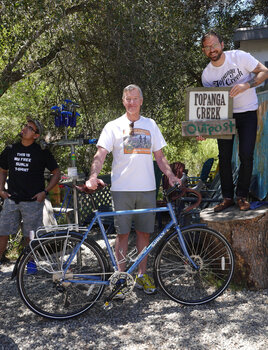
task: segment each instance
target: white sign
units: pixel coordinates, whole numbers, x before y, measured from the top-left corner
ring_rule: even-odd
[[[229,91],[222,91],[218,92],[214,91],[208,92],[210,91],[189,91],[189,120],[193,121],[218,120],[228,119],[228,112],[229,103],[228,105],[229,97]]]

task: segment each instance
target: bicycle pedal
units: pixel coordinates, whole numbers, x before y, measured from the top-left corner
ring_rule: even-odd
[[[113,304],[110,302],[106,301],[103,306],[103,308],[106,312],[107,311],[113,308]]]

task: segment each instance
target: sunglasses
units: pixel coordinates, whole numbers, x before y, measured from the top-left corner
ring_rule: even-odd
[[[129,124],[130,130],[129,135],[133,136],[134,134],[134,122],[132,122]]]
[[[36,130],[31,126],[27,124],[26,124],[22,126],[24,127],[22,128],[26,128],[31,131],[35,133],[38,133],[38,130]]]

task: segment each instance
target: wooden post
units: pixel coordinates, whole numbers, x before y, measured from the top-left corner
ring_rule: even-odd
[[[255,210],[251,210],[243,212],[236,207],[232,207],[220,213],[214,213],[212,207],[201,211],[200,217],[209,227],[223,234],[227,239],[231,245],[235,255],[235,270],[233,282],[241,286],[251,289],[263,289],[268,288],[268,210],[267,206],[262,206]]]

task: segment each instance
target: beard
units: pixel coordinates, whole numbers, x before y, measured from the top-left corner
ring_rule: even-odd
[[[219,60],[221,57],[223,53],[222,49],[220,52],[218,52],[216,56],[211,56],[209,57],[211,61],[215,61],[214,62]]]

